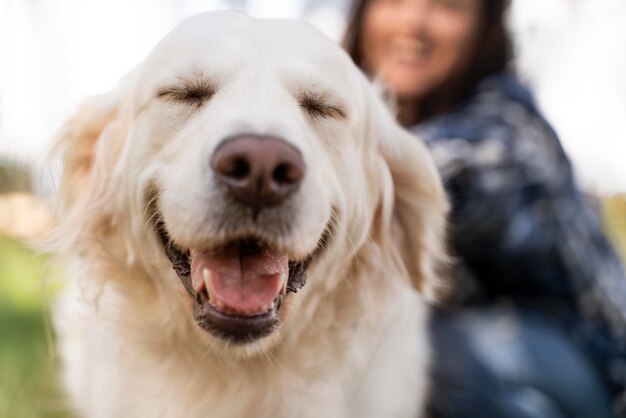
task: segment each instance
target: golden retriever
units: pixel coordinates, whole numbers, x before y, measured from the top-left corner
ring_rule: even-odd
[[[190,17],[173,30],[113,93],[94,99],[82,106],[64,128],[58,146],[63,158],[59,225],[55,233],[56,250],[66,258],[72,284],[60,299],[55,314],[65,384],[77,413],[87,417],[316,417],[415,417],[420,415],[427,385],[425,376],[429,357],[425,333],[426,297],[438,287],[437,264],[444,258],[441,243],[448,203],[435,167],[423,144],[398,126],[376,91],[342,49],[306,23],[280,20],[259,20],[229,11]]]

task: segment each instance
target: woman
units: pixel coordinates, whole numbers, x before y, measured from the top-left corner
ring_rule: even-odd
[[[626,382],[626,282],[620,261],[601,231],[600,221],[574,183],[571,166],[553,130],[542,117],[528,92],[510,71],[511,45],[503,24],[507,0],[372,0],[354,2],[344,43],[354,62],[373,78],[379,78],[397,98],[400,122],[423,138],[432,150],[454,207],[450,219],[450,247],[458,261],[454,274],[454,306],[433,315],[432,330],[434,356],[431,415],[449,417],[587,417],[626,416],[623,405]]]

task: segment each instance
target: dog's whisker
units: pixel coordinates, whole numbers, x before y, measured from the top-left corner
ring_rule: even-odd
[[[155,191],[150,199],[144,206],[143,214],[144,218],[148,215],[149,211],[152,211],[152,215],[149,217],[148,221],[150,221],[157,213],[157,212],[154,207],[159,198],[159,192]]]
[[[277,362],[274,356],[273,356],[271,352],[267,352],[267,351],[263,353],[263,355],[274,371],[278,371],[279,369]]]

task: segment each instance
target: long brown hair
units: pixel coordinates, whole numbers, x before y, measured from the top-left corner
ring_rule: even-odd
[[[482,0],[482,20],[481,31],[478,36],[477,48],[469,65],[458,77],[445,83],[439,88],[420,100],[416,120],[420,122],[438,114],[447,112],[460,102],[468,97],[478,82],[488,75],[504,71],[512,60],[513,56],[512,44],[504,23],[505,12],[511,0]],[[343,46],[357,65],[367,72],[361,47],[363,17],[369,0],[353,0],[343,41]]]

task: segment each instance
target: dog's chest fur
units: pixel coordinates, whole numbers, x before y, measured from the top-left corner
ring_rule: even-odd
[[[362,327],[342,321],[324,324],[327,318],[319,314],[319,323],[300,331],[295,339],[289,339],[270,353],[253,359],[228,360],[220,357],[198,344],[182,317],[177,317],[175,306],[169,310],[156,302],[143,304],[143,308],[126,311],[125,298],[110,288],[99,295],[99,308],[87,302],[82,291],[76,288],[68,291],[59,305],[56,318],[61,344],[60,348],[65,367],[65,382],[79,411],[88,417],[103,418],[137,416],[164,417],[285,417],[341,417],[416,417],[425,392],[424,372],[427,355],[423,332],[424,312],[420,301],[411,290],[396,295],[386,309],[376,308],[379,314]],[[345,312],[328,314],[346,318]]]

